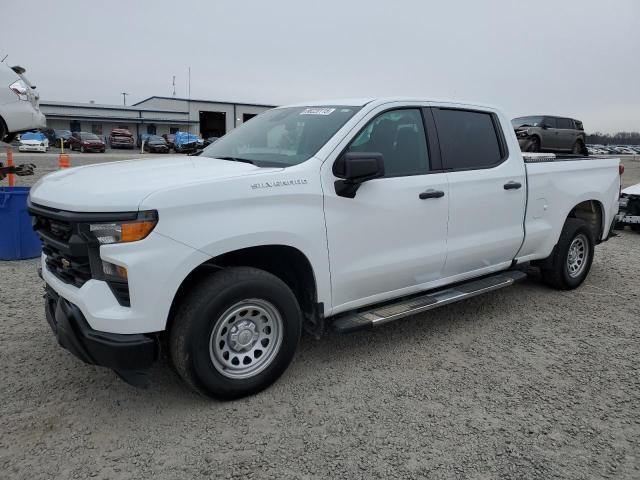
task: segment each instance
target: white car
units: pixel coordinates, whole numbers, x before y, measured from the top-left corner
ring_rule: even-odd
[[[620,171],[619,158],[564,158],[549,154],[522,154],[510,120],[493,107],[452,102],[396,98],[333,101],[276,108],[265,112],[209,145],[197,156],[106,163],[68,169],[49,174],[32,187],[28,206],[44,245],[40,272],[46,284],[45,313],[59,344],[86,362],[111,368],[133,384],[158,358],[161,344],[166,346],[175,366],[188,385],[208,395],[230,399],[257,392],[274,382],[292,361],[303,328],[319,338],[327,327],[343,332],[369,328],[507,286],[527,276],[516,267],[534,263],[549,286],[566,291],[580,286],[588,274],[597,244],[608,239],[618,208]]]
[[[26,132],[20,136],[18,151],[23,152],[47,152],[49,147],[49,142],[47,137],[43,133],[39,132]]]
[[[18,66],[10,67],[4,63],[0,63],[0,141],[11,142],[17,133],[38,129],[46,128],[46,118],[39,108],[39,96],[36,92],[36,87],[30,83],[24,75],[25,69]]]

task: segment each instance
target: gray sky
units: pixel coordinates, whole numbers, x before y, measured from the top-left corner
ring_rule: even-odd
[[[43,99],[52,100],[122,104],[120,92],[129,91],[128,104],[153,95],[170,96],[172,75],[176,76],[177,96],[187,96],[187,68],[191,66],[191,97],[229,101],[282,104],[314,99],[380,96],[412,96],[475,101],[499,106],[510,116],[545,113],[571,116],[583,120],[587,131],[640,130],[640,0],[428,1],[354,0],[186,1],[66,1],[33,0],[25,2],[2,2],[0,26],[0,59],[8,54],[7,63],[24,65],[31,81],[37,85]]]

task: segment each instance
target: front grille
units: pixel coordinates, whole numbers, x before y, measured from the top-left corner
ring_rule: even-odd
[[[43,252],[46,256],[46,267],[51,273],[64,282],[80,288],[92,277],[87,244],[79,234],[77,230],[77,225],[41,215],[35,215],[34,228],[41,238]]]
[[[58,278],[64,282],[75,286],[79,288],[83,286],[87,281],[91,279],[91,271],[88,257],[72,257],[64,254],[59,250],[53,246],[47,243],[42,236],[43,240],[43,252],[46,256],[45,264],[48,270]]]
[[[46,269],[61,281],[79,288],[83,286],[88,280],[92,279],[106,282],[119,304],[123,306],[130,306],[130,297],[128,283],[119,278],[114,278],[104,272],[103,264],[100,254],[100,245],[97,239],[89,230],[89,224],[94,223],[111,222],[115,221],[113,213],[85,213],[65,211],[33,204],[29,201],[28,210],[33,219],[34,229],[42,241]],[[127,221],[139,218],[139,212],[118,212],[116,221]]]

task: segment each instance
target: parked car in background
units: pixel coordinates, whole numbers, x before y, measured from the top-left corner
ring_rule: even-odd
[[[73,133],[69,130],[56,129],[58,130],[53,130],[53,141],[50,137],[50,146],[60,147],[61,139],[65,148],[69,146],[69,141]]]
[[[176,132],[174,140],[174,146],[173,148],[176,153],[195,152],[198,148],[198,141],[200,140],[196,135],[185,132]]]
[[[169,148],[172,149],[174,148],[175,134],[171,133],[169,134],[163,134],[162,136],[166,141]]]
[[[220,137],[209,137],[205,139],[204,140],[204,147],[206,147],[215,142]]]
[[[39,108],[39,96],[36,92],[36,86],[31,84],[24,75],[25,69],[19,66],[10,67],[4,63],[0,63],[0,141],[12,142],[17,133],[46,128],[46,120]]]
[[[109,137],[109,143],[112,148],[124,148],[133,149],[135,145],[134,137],[129,130],[125,129],[113,129]]]
[[[74,132],[70,138],[70,147],[72,151],[89,152],[97,152],[104,153],[106,148],[105,143],[95,134],[87,132]]]
[[[160,136],[156,135],[150,135],[144,142],[144,150],[153,153],[169,153],[169,148],[164,138]]]
[[[629,226],[632,230],[640,232],[640,184],[637,184],[622,190],[619,202],[619,212],[616,217],[617,223],[617,228],[624,228],[624,226]]]
[[[585,134],[582,122],[571,118],[551,116],[529,116],[512,119],[512,122],[521,150],[529,152],[569,152],[582,155],[588,154],[586,147]]]
[[[49,140],[46,135],[42,132],[28,132],[21,134],[18,149],[21,152],[47,152],[49,145]]]

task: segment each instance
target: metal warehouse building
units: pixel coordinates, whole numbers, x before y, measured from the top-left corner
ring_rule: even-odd
[[[219,137],[258,114],[273,107],[269,105],[246,104],[167,97],[153,96],[129,106],[102,105],[91,103],[77,103],[42,101],[40,107],[47,119],[48,128],[90,132],[107,137],[113,128],[126,128],[136,136],[146,133],[161,135],[165,133],[174,133],[178,131],[188,131],[204,138]]]

